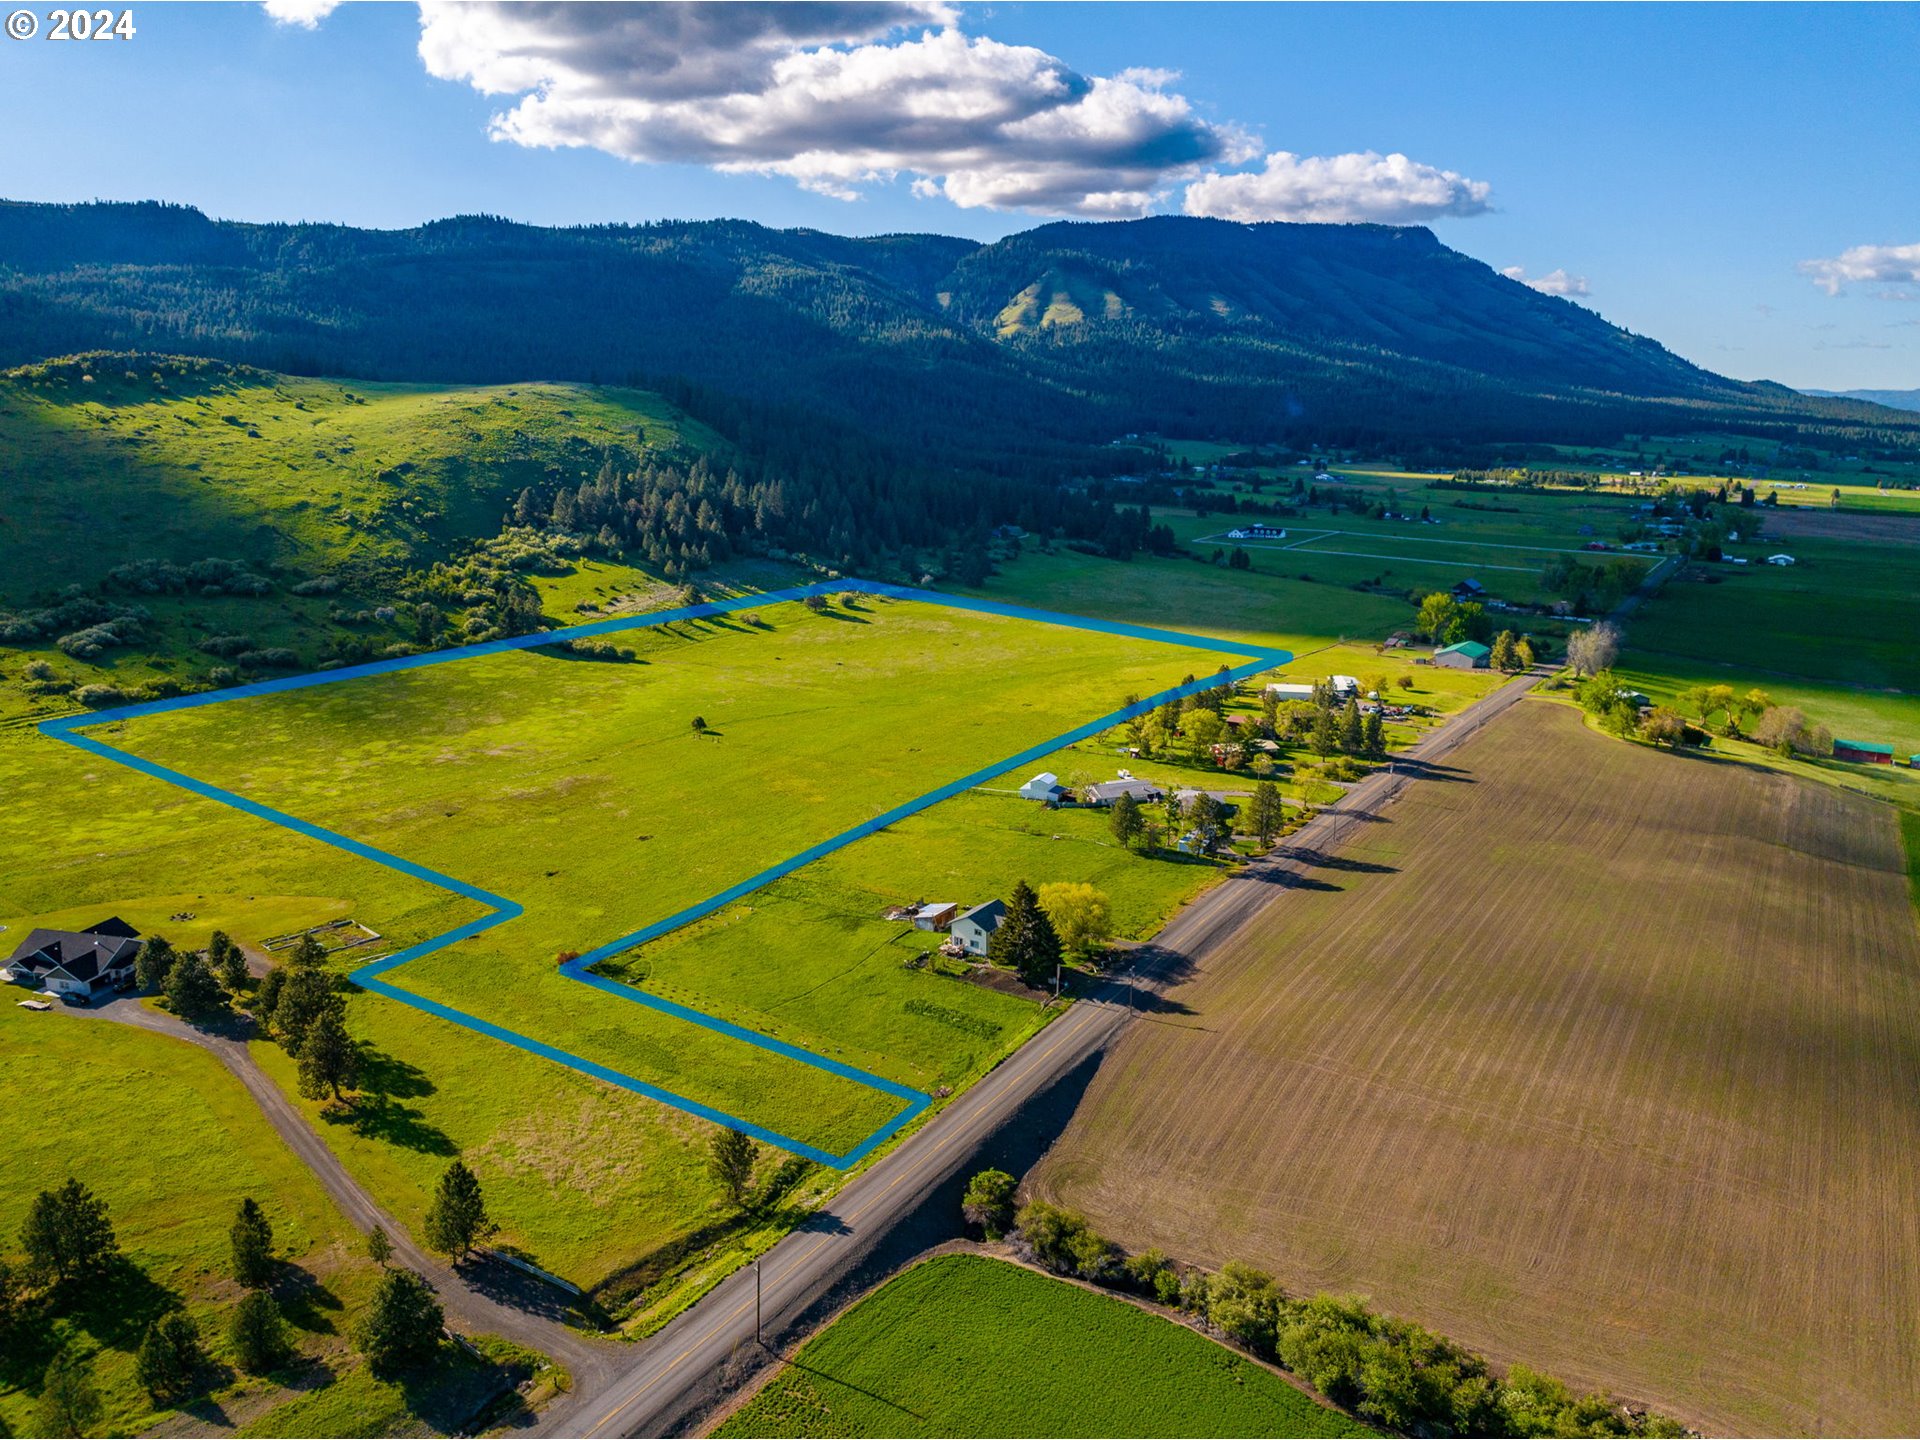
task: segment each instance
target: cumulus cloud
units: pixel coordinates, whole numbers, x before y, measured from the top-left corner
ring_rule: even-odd
[[[1558,268],[1544,275],[1528,278],[1522,266],[1516,265],[1503,268],[1500,273],[1542,293],[1563,297],[1586,296],[1591,293],[1589,283],[1585,276],[1573,275],[1563,268]]]
[[[1045,51],[963,34],[944,0],[809,4],[458,4],[423,2],[420,54],[430,73],[489,93],[523,97],[491,121],[494,138],[531,147],[590,147],[636,162],[695,162],[727,172],[784,175],[817,192],[851,200],[867,185],[909,176],[918,195],[940,195],[961,206],[1106,216],[1141,215],[1177,184],[1257,153],[1243,131],[1199,117],[1165,71],[1131,70],[1110,77],[1084,76]]]
[[[1882,283],[1893,285],[1920,283],[1920,243],[1898,246],[1860,245],[1849,248],[1836,257],[1806,260],[1800,263],[1799,270],[1830,295],[1838,295],[1850,283]]]
[[[292,25],[311,30],[338,7],[342,0],[263,0],[263,8],[272,19],[281,24]]]
[[[1446,216],[1474,216],[1489,210],[1489,184],[1413,160],[1400,152],[1384,156],[1372,151],[1308,158],[1282,150],[1267,155],[1262,171],[1209,175],[1186,188],[1185,209],[1188,214],[1249,222],[1276,220],[1341,223],[1352,222],[1413,223]]]

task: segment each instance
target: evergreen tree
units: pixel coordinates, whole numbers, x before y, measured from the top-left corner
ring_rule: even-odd
[[[156,1402],[168,1404],[190,1393],[204,1360],[197,1329],[190,1317],[179,1311],[170,1311],[155,1321],[149,1328],[136,1357],[136,1379]]]
[[[1378,761],[1386,758],[1386,744],[1383,721],[1379,711],[1375,710],[1367,715],[1363,729],[1363,752],[1367,759]]]
[[[156,993],[164,988],[176,959],[176,953],[171,944],[164,936],[154,935],[144,941],[135,962],[135,977],[137,986],[144,992]]]
[[[1309,745],[1314,754],[1322,758],[1330,757],[1338,751],[1340,740],[1340,729],[1332,711],[1323,707],[1317,709],[1309,738]]]
[[[757,1157],[757,1147],[752,1139],[739,1130],[728,1128],[713,1136],[709,1165],[710,1172],[723,1188],[730,1203],[738,1207],[744,1205]]]
[[[198,952],[185,952],[177,958],[166,981],[164,993],[168,1007],[177,1015],[191,1023],[200,1024],[212,1022],[228,1012],[228,996],[214,977],[205,960]]]
[[[1362,717],[1356,700],[1348,699],[1341,717],[1340,747],[1346,754],[1358,756],[1364,752],[1364,729]]]
[[[360,1069],[359,1053],[344,1025],[343,1006],[333,1006],[322,1011],[307,1031],[301,1045],[298,1060],[299,1087],[303,1097],[316,1100],[330,1097],[335,1101],[342,1100],[342,1089],[354,1089],[358,1084]]]
[[[1261,780],[1255,785],[1249,809],[1248,823],[1264,847],[1270,845],[1284,823],[1284,804],[1278,787],[1268,780]]]
[[[250,1003],[250,1010],[259,1026],[265,1030],[273,1031],[277,1007],[284,989],[287,973],[281,966],[271,967],[255,990]]]
[[[1110,816],[1110,828],[1115,839],[1123,848],[1131,849],[1141,834],[1143,822],[1139,806],[1131,794],[1122,794],[1113,804]]]
[[[289,952],[290,963],[296,968],[315,967],[325,964],[326,952],[324,945],[311,932],[302,935]]]
[[[244,988],[249,976],[245,954],[224,932],[216,930],[212,933],[207,951],[209,965],[229,991],[237,994]]]
[[[456,1158],[441,1177],[425,1219],[425,1237],[430,1247],[453,1258],[456,1263],[464,1259],[478,1242],[493,1231],[494,1227],[487,1214],[479,1181],[470,1169]]]
[[[258,1375],[275,1369],[287,1359],[290,1353],[285,1324],[279,1307],[271,1294],[264,1290],[254,1290],[242,1297],[230,1318],[228,1335],[238,1366],[247,1373]]]
[[[298,1058],[307,1035],[325,1013],[337,1013],[344,1009],[344,1002],[331,973],[308,964],[300,964],[288,971],[285,979],[278,989],[273,1011],[273,1027],[286,1052]]]
[[[432,1357],[439,1345],[445,1314],[423,1278],[403,1267],[383,1271],[371,1303],[355,1329],[355,1341],[375,1375],[385,1377]]]
[[[1012,967],[1029,987],[1042,988],[1053,981],[1062,956],[1062,946],[1051,922],[1040,907],[1034,891],[1024,880],[1016,884],[1009,897],[1005,916],[989,941],[989,957],[994,963]]]
[[[247,1197],[242,1201],[230,1233],[234,1279],[248,1288],[263,1288],[271,1281],[273,1270],[272,1244],[273,1240],[271,1223],[253,1197]]]
[[[36,1431],[46,1437],[83,1437],[94,1433],[102,1416],[102,1404],[86,1360],[68,1353],[55,1360],[45,1372],[35,1418]]]
[[[77,1179],[70,1178],[58,1189],[40,1192],[31,1204],[20,1240],[33,1272],[44,1281],[56,1283],[100,1275],[120,1256],[106,1204]]]

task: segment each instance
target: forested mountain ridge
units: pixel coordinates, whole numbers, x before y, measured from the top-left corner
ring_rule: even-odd
[[[186,206],[0,204],[0,365],[101,348],[201,354],[293,373],[444,383],[500,383],[539,379],[644,385],[661,390],[745,446],[787,464],[869,472],[879,466],[1051,480],[1099,467],[1090,447],[1126,431],[1433,450],[1490,442],[1605,441],[1627,432],[1727,429],[1774,439],[1906,450],[1920,445],[1920,422],[1895,411],[1720,378],[1566,300],[1541,295],[1444,246],[1425,228],[1237,223],[1181,218],[1045,225],[989,245],[930,234],[852,238],[731,221],[549,229],[466,216],[399,231],[213,221]]]

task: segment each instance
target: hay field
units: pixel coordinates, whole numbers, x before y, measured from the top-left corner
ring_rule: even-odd
[[[1920,943],[1895,811],[1860,797],[1770,772],[1633,748],[1586,731],[1571,708],[1530,700],[1457,755],[1457,781],[1421,784],[1356,846],[1206,961],[1172,997],[1187,1008],[1132,1027],[1108,1057],[1072,1125],[1029,1182],[1124,1243],[1212,1263],[1238,1258],[1272,1269],[1290,1290],[1359,1292],[1505,1361],[1521,1360],[1724,1433],[1916,1433],[1920,1409]]]

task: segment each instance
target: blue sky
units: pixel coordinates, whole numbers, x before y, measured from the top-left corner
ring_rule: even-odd
[[[0,42],[0,195],[15,199],[165,198],[223,217],[403,226],[450,213],[484,211],[546,224],[730,216],[858,234],[909,229],[994,238],[1062,212],[1096,216],[1150,209],[1280,218],[1371,216],[1430,224],[1446,243],[1533,280],[1548,276],[1605,316],[1722,373],[1827,388],[1920,386],[1920,6],[983,5],[890,21],[888,0],[788,12],[772,24],[822,33],[742,40],[691,26],[663,42],[657,12],[611,38],[608,13],[441,11],[434,58],[422,59],[422,16],[412,4],[345,5],[305,29],[250,5],[135,5],[136,38],[107,43]],[[941,85],[942,109],[1015,105],[1030,121],[933,126],[903,114]],[[825,46],[840,53],[805,86],[769,82],[764,65]],[[574,68],[527,101],[553,53]],[[837,99],[856,74],[848,51],[865,66],[858,102]],[[713,25],[747,25],[751,10],[713,19]],[[1408,156],[1397,170],[1367,154]],[[502,114],[511,138],[488,136]]]

